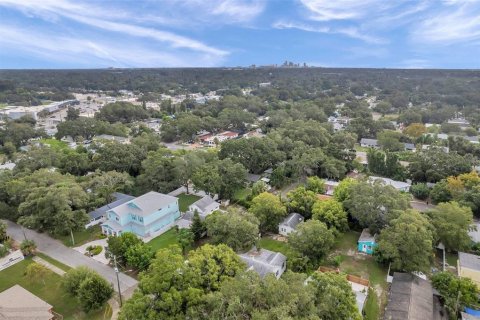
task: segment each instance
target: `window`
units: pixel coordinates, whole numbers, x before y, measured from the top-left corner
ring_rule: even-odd
[[[363,249],[364,251],[367,247],[364,243],[363,245]]]
[[[115,219],[117,221],[119,221],[119,217],[116,216]]]
[[[142,222],[143,222],[143,217],[139,217],[139,221]]]

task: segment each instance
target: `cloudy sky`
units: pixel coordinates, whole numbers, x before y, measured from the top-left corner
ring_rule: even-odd
[[[0,0],[0,68],[61,68],[243,66],[281,63],[286,60],[318,66],[334,67],[451,68],[480,68],[480,0],[404,0],[185,0],[99,0],[95,1],[75,0]]]

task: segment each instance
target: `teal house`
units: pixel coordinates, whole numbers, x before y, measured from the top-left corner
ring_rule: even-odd
[[[358,247],[357,245],[358,252],[367,253],[365,254],[373,254],[373,249],[377,246],[376,239],[376,235],[371,235],[368,229],[363,229],[363,230],[358,240]]]
[[[108,210],[105,214],[106,221],[101,225],[103,234],[110,236],[118,236],[125,232],[131,232],[142,238],[156,236],[170,229],[174,224],[176,219],[180,217],[178,198],[152,191],[119,205]]]

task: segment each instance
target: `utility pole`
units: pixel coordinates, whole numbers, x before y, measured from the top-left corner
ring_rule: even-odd
[[[25,230],[22,224],[21,227],[25,240],[26,242],[28,240],[26,236]]]
[[[75,243],[73,232],[71,228],[70,230],[72,242],[72,247],[73,245],[74,247]]]
[[[119,275],[119,270],[117,266],[116,256],[114,255],[113,254],[114,260],[114,269],[116,274],[118,289],[119,296],[120,302],[120,306],[121,308],[123,304],[122,300],[122,297],[120,288]]]

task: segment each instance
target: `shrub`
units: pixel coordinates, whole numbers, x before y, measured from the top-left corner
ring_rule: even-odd
[[[428,198],[430,194],[430,190],[425,183],[418,183],[416,184],[415,184],[410,187],[410,191],[415,198],[422,200],[424,200]]]
[[[102,252],[103,248],[102,246],[98,245],[96,246],[88,246],[86,249],[86,250],[90,256],[94,256],[100,254]]]

